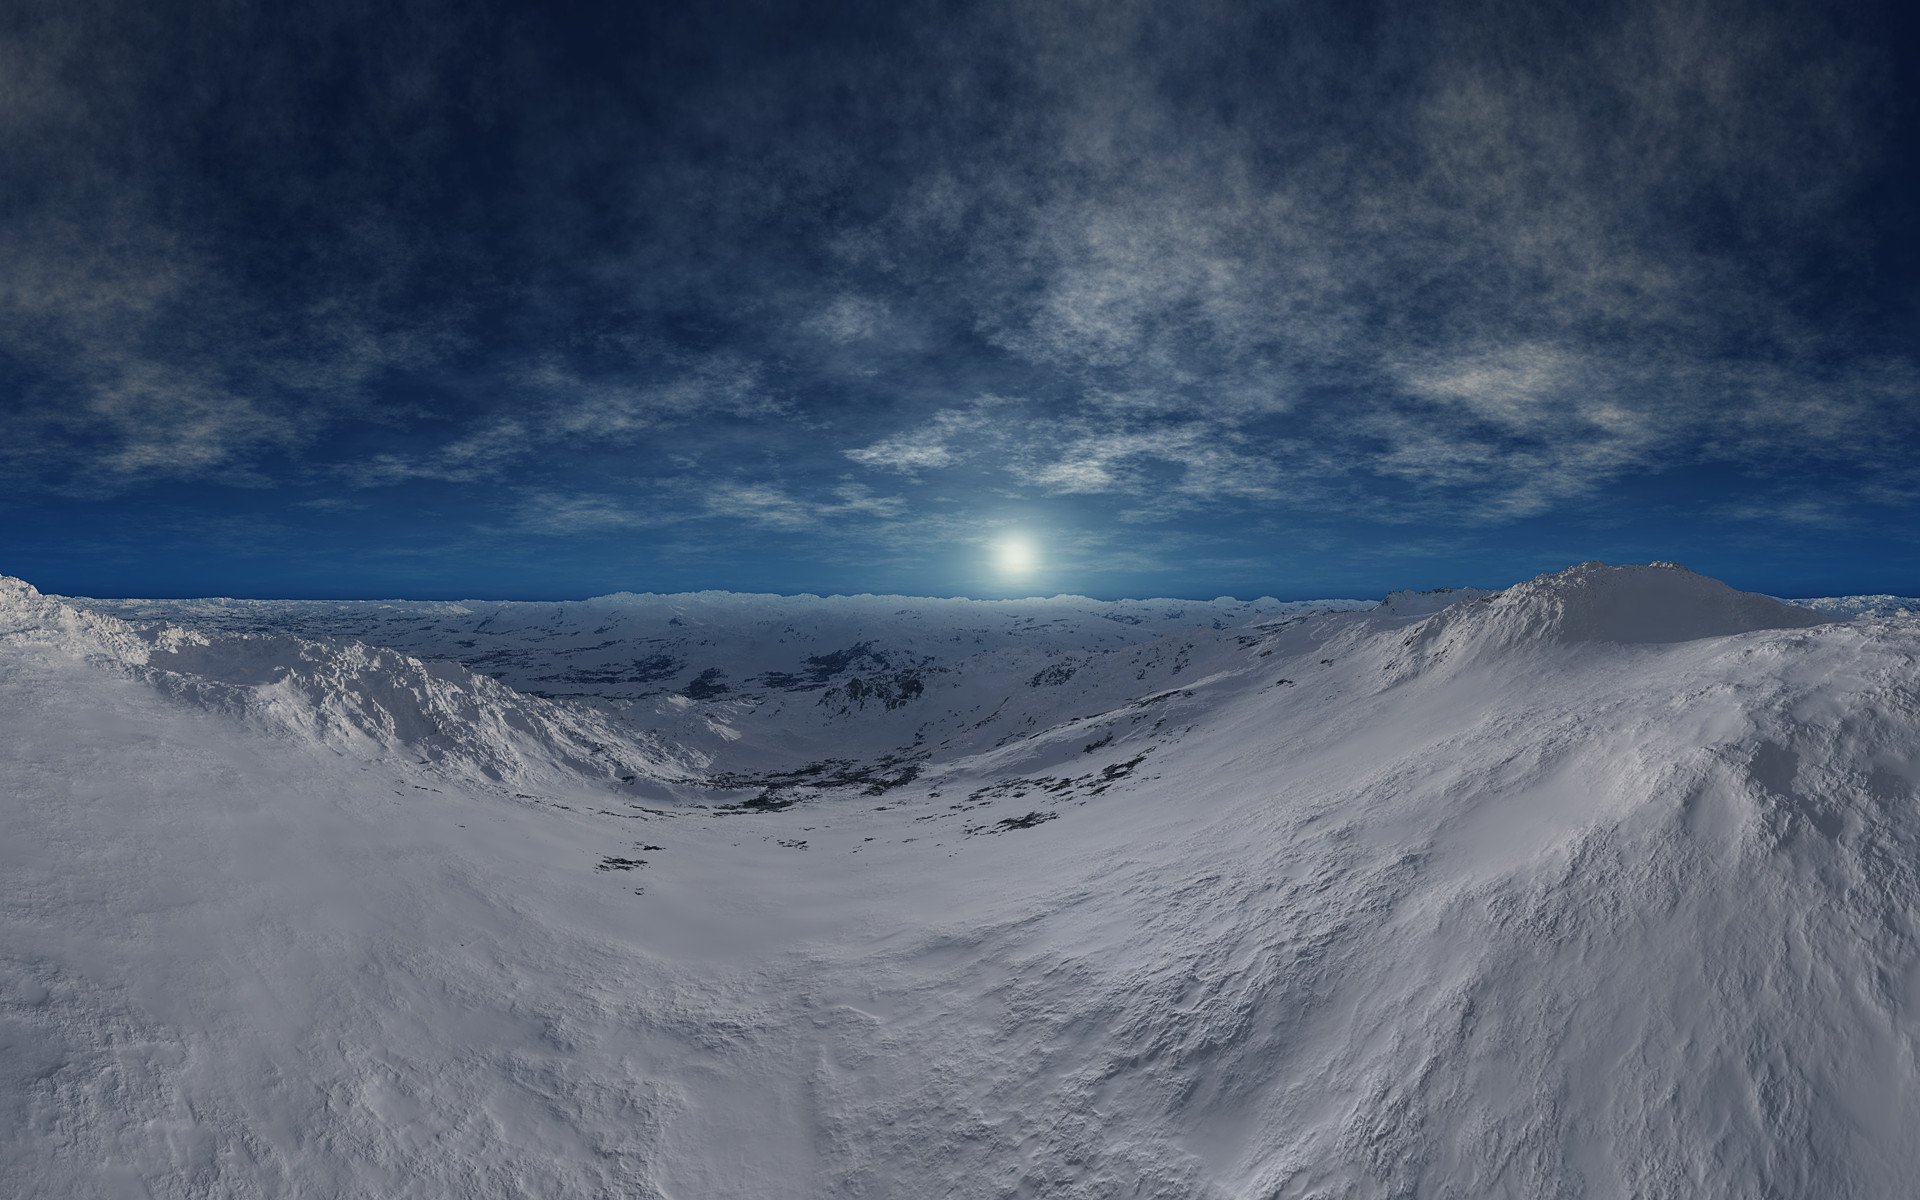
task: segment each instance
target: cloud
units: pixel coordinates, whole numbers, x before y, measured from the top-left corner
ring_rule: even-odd
[[[722,482],[699,487],[699,498],[704,516],[730,519],[777,530],[798,530],[816,527],[824,523],[849,518],[891,519],[902,515],[906,505],[898,498],[877,495],[859,483],[843,482],[833,487],[826,496],[804,496],[770,483]]]
[[[0,407],[0,463],[13,485],[106,495],[150,481],[428,483],[527,496],[521,520],[554,531],[729,522],[754,531],[897,530],[1008,504],[1116,499],[1104,513],[1142,525],[1226,510],[1262,515],[1335,509],[1368,519],[1498,523],[1602,500],[1619,479],[1714,463],[1740,470],[1787,461],[1824,469],[1840,507],[1913,492],[1920,380],[1902,306],[1873,291],[1873,258],[1888,246],[1889,56],[1868,15],[1726,0],[1632,0],[1595,9],[1462,3],[1397,7],[1003,0],[947,11],[892,6],[767,42],[723,11],[688,21],[641,5],[607,12],[588,44],[575,21],[497,23],[430,3],[373,24],[342,8],[269,23],[229,10],[187,27],[127,4],[27,16],[0,33],[0,180],[18,201],[0,224],[0,342],[13,398]],[[631,45],[661,46],[659,70],[631,71]]]
[[[775,482],[684,477],[665,480],[646,497],[580,494],[537,490],[528,492],[519,504],[516,519],[518,527],[533,532],[564,535],[622,529],[644,529],[711,521],[783,532],[802,531],[844,521],[889,521],[905,514],[905,504],[900,498],[881,495],[856,482],[842,481],[820,491],[800,491]]]
[[[1782,524],[1819,529],[1837,528],[1849,524],[1852,518],[1845,506],[1830,496],[1789,496],[1766,502],[1746,502],[1719,506],[1715,511],[1721,517],[1734,521]]]
[[[510,478],[530,461],[624,445],[660,431],[699,422],[766,420],[784,414],[788,405],[765,390],[761,370],[732,352],[681,358],[664,377],[642,382],[627,378],[589,378],[550,360],[509,374],[514,394],[507,412],[480,416],[463,432],[422,454],[383,452],[344,464],[342,471],[358,486],[377,487],[417,480],[464,483]]]
[[[818,312],[808,317],[804,324],[807,330],[832,342],[841,343],[859,342],[873,337],[887,326],[888,316],[885,306],[872,298],[854,295],[842,295],[834,299]]]
[[[0,252],[10,264],[0,281],[0,342],[11,398],[0,409],[0,454],[16,486],[104,496],[152,479],[201,478],[252,486],[273,481],[265,462],[298,450],[340,419],[364,415],[374,380],[433,360],[455,341],[449,303],[428,312],[395,303],[424,250],[375,211],[328,213],[325,259],[301,258],[299,243],[272,226],[276,205],[253,193],[247,167],[270,172],[289,207],[305,201],[280,155],[249,156],[253,142],[283,139],[272,103],[221,108],[236,88],[297,91],[321,67],[293,46],[280,45],[255,75],[235,74],[222,39],[236,32],[237,13],[184,27],[135,8],[82,4],[23,8],[0,27],[0,181],[14,201],[0,225]],[[163,78],[221,79],[197,88],[147,87]],[[235,160],[199,175],[189,144],[202,156]],[[288,21],[288,42],[323,31]]]
[[[964,407],[938,411],[924,424],[879,440],[865,446],[844,450],[845,457],[863,465],[913,475],[928,470],[950,467],[969,460],[993,447],[1004,455],[1009,429],[1023,423],[1016,405],[997,397],[987,396],[976,399]]]
[[[610,496],[544,492],[532,492],[523,498],[516,513],[515,526],[521,530],[543,534],[567,536],[625,529],[641,529],[674,523],[675,515]]]
[[[924,423],[843,454],[854,462],[921,480],[942,471],[988,472],[1016,488],[1047,497],[1122,495],[1134,502],[1125,514],[1131,519],[1167,515],[1201,505],[1275,499],[1284,493],[1286,485],[1277,455],[1268,453],[1265,443],[1246,432],[1244,415],[1170,415],[1163,407],[1138,403],[1138,398],[1095,394],[1072,406],[1024,403],[993,395],[935,413]]]
[[[676,421],[771,417],[784,412],[787,404],[770,391],[765,367],[731,350],[696,354],[661,354],[650,378],[630,369],[614,377],[593,378],[552,359],[523,372],[519,380],[539,414],[537,424],[541,432],[564,436],[624,437]]]
[[[915,473],[988,460],[1040,493],[1135,494],[1163,485],[1142,464],[1177,464],[1176,493],[1213,478],[1222,497],[1282,498],[1276,479],[1318,478],[1330,468],[1409,482],[1440,512],[1507,520],[1593,493],[1618,476],[1727,456],[1753,463],[1813,444],[1872,470],[1891,470],[1868,431],[1890,418],[1910,438],[1920,377],[1910,356],[1835,372],[1832,362],[1857,357],[1858,313],[1831,325],[1790,274],[1820,259],[1851,263],[1859,243],[1849,199],[1876,164],[1874,48],[1807,12],[1665,2],[1624,5],[1575,23],[1543,14],[1513,22],[1399,13],[1362,56],[1334,54],[1339,18],[1205,6],[1179,20],[1154,4],[1000,8],[1022,107],[995,144],[928,170],[868,236],[846,240],[850,264],[886,258],[879,245],[951,237],[964,270],[942,276],[990,342],[1077,386],[1070,401],[1034,401],[1016,436],[972,408],[945,407],[848,455],[865,466]],[[1178,416],[1159,425],[1085,399],[1094,390],[1135,397],[1144,409]],[[1272,19],[1292,28],[1284,40],[1253,28]]]

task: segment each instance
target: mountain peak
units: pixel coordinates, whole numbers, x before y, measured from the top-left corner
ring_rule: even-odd
[[[1802,628],[1827,622],[1827,616],[1759,594],[1741,591],[1672,562],[1657,562],[1646,566],[1618,565],[1589,561],[1527,581],[1491,596],[1484,617],[1489,633],[1498,641],[1541,640],[1563,642],[1605,641],[1634,644],[1671,643],[1764,630]]]

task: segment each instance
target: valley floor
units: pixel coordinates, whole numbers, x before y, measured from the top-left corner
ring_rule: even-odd
[[[1680,569],[1584,566],[1498,593],[1393,598],[1385,607],[928,603],[625,598],[587,606],[322,608],[65,603],[9,582],[0,616],[0,1194],[54,1197],[1416,1197],[1905,1196],[1920,1162],[1920,732],[1920,621],[1879,608],[1849,622],[1737,593]]]

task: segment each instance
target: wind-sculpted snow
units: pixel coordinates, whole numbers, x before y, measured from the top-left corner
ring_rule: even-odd
[[[1920,651],[1920,621],[1831,621],[1673,568],[1582,567],[1423,611],[1255,611],[1140,626],[1085,607],[1044,632],[1031,610],[941,647],[973,611],[892,599],[891,624],[869,607],[676,600],[626,629],[687,657],[671,694],[564,699],[536,710],[664,738],[672,716],[704,739],[674,780],[553,772],[523,797],[385,752],[343,758],[352,740],[201,696],[169,677],[255,692],[293,673],[328,699],[432,691],[414,671],[495,696],[452,667],[322,640],[315,624],[368,619],[346,606],[239,608],[259,641],[199,624],[167,635],[23,592],[0,595],[0,799],[9,836],[0,840],[0,1193],[26,1195],[557,1197],[1899,1197],[1920,1167]],[[523,672],[544,670],[590,633],[563,608],[496,642]],[[395,631],[477,643],[520,610],[400,608]],[[911,670],[928,682],[902,707],[821,703],[849,681]],[[686,694],[706,670],[725,673],[726,693]]]
[[[425,662],[395,651],[351,641],[319,641],[260,633],[207,633],[162,623],[140,627],[45,597],[18,580],[5,580],[0,595],[0,632],[53,638],[94,660],[120,668],[168,694],[236,716],[257,728],[354,758],[430,765],[451,777],[528,786],[565,779],[681,779],[688,771],[655,739],[590,709],[568,708],[517,692],[452,662]]]

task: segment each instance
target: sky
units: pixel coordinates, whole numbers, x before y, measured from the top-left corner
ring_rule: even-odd
[[[1369,596],[1397,587],[1505,583],[1582,560],[1673,561],[1776,595],[1920,591],[1919,21],[1909,5],[1637,0],[1610,3],[1130,2],[559,4],[429,3],[195,4],[24,0],[0,9],[0,571],[65,594],[540,598],[704,589],[826,593]]]

